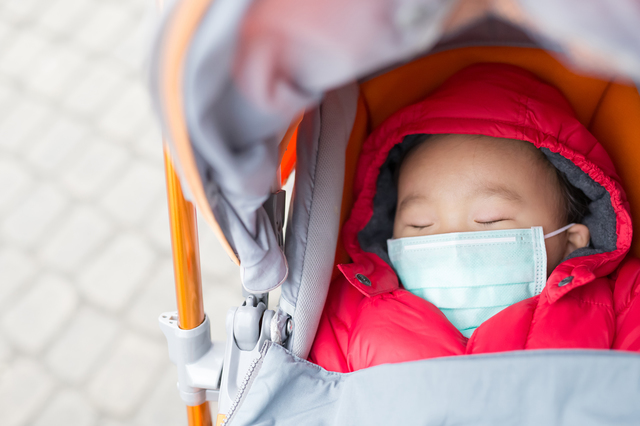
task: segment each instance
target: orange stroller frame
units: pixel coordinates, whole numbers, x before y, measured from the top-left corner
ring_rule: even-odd
[[[640,182],[640,170],[637,166],[640,155],[640,146],[634,141],[640,133],[640,97],[632,82],[617,78],[606,80],[573,73],[548,53],[539,49],[501,46],[455,48],[432,53],[386,72],[360,82],[356,116],[346,150],[345,176],[340,215],[340,226],[346,220],[352,205],[352,190],[354,170],[362,144],[370,132],[394,112],[425,97],[451,75],[464,67],[477,62],[502,62],[520,66],[560,89],[573,107],[579,120],[595,135],[613,158],[623,183]],[[180,95],[182,91],[182,66],[189,42],[210,1],[196,0],[187,8],[178,8],[173,21],[178,28],[174,33],[182,36],[169,39],[161,65],[165,71],[159,84],[162,89],[163,105],[172,109],[164,115],[171,121],[166,126],[167,135],[173,143],[171,148],[165,144],[164,152],[178,313],[178,318],[170,318],[186,330],[198,327],[205,319],[202,297],[195,203],[233,261],[239,265],[237,255],[227,241],[210,208],[200,180],[191,148]],[[301,117],[293,121],[279,145],[280,170],[272,189],[275,193],[294,168],[296,157],[296,133]],[[198,406],[189,406],[187,411],[190,426],[211,424],[211,414],[207,402]],[[627,196],[631,205],[640,206],[640,185],[628,186]],[[338,236],[335,264],[349,262],[348,257]],[[176,168],[180,169],[182,179],[191,192],[192,203],[185,198]],[[640,239],[633,243],[631,254],[640,257]],[[636,226],[640,226],[640,208],[633,210]],[[217,424],[223,423],[224,415],[217,415]],[[406,81],[416,82],[413,86],[403,85]]]
[[[178,318],[172,319],[179,322],[180,328],[187,330],[195,328],[201,324],[205,318],[203,302],[196,214],[194,205],[186,199],[180,185],[180,181],[172,160],[169,148],[165,145],[164,150],[165,172],[169,213],[176,296],[178,312]],[[208,401],[198,406],[187,406],[188,426],[206,426],[211,425],[211,414]],[[295,148],[288,150],[282,161],[283,176],[288,176],[293,169],[295,158]],[[295,127],[285,136],[290,142],[286,143],[295,146]],[[224,421],[224,415],[218,415],[217,425]]]

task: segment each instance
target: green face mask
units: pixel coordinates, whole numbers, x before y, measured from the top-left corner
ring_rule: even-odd
[[[541,226],[524,229],[454,233],[387,240],[390,260],[405,289],[437,306],[458,330],[466,337],[470,337],[474,330],[487,319],[509,306],[540,293],[546,282],[547,259],[544,240],[565,231],[571,224],[545,236]]]

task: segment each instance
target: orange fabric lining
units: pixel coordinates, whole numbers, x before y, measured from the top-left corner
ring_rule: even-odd
[[[291,136],[283,155],[280,165],[281,175],[281,185],[284,185],[287,181],[289,177],[295,166],[296,160],[296,148],[298,128],[296,123],[296,128]]]
[[[609,89],[603,98],[589,130],[597,137],[611,157],[616,167],[629,201],[633,220],[634,235],[640,235],[640,101],[640,95],[635,87],[615,82]],[[631,252],[635,257],[640,257],[640,238],[636,237],[632,242]]]
[[[454,73],[474,63],[483,62],[509,63],[531,71],[541,79],[557,87],[571,104],[579,120],[589,128],[610,154],[623,181],[631,206],[640,205],[640,155],[640,144],[634,141],[640,139],[640,97],[635,87],[620,81],[613,82],[574,73],[545,51],[539,49],[512,47],[467,47],[433,54],[416,60],[365,82],[361,84],[356,121],[347,148],[346,169],[340,227],[345,223],[353,204],[353,177],[361,147],[369,133],[395,112],[426,97]],[[350,262],[339,237],[336,255],[336,264]],[[634,241],[631,252],[635,255],[640,255],[640,243]],[[633,216],[635,225],[640,227],[640,210]]]
[[[557,87],[573,106],[578,118],[583,124],[587,125],[608,82],[595,78],[572,73],[548,53],[540,49],[509,47],[468,47],[441,52],[421,58],[366,82],[361,85],[361,90],[366,100],[370,114],[372,130],[393,113],[426,97],[450,76],[460,70],[474,63],[483,62],[509,63],[531,71],[543,80]]]

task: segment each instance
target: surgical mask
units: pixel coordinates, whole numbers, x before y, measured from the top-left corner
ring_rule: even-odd
[[[545,240],[565,231],[575,224],[571,224],[543,236],[542,226],[528,229],[517,229],[454,233],[395,239],[387,240],[388,251],[391,262],[405,289],[437,306],[449,320],[465,337],[469,337],[480,324],[507,307],[541,293],[547,278],[547,264]]]

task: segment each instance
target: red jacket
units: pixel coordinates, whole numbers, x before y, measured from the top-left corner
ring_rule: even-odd
[[[601,145],[577,119],[570,105],[558,90],[540,81],[532,74],[515,66],[500,64],[477,64],[455,74],[427,99],[403,109],[389,118],[368,137],[359,159],[354,186],[355,204],[343,230],[344,245],[354,263],[338,266],[342,273],[333,281],[309,359],[330,371],[347,372],[385,363],[395,363],[444,356],[528,349],[567,348],[617,349],[640,351],[640,260],[625,257],[630,248],[632,232],[628,203],[611,160]],[[602,222],[589,223],[594,249],[591,254],[565,260],[552,272],[542,293],[508,307],[481,324],[469,339],[465,338],[433,304],[404,290],[391,267],[377,255],[361,248],[358,235],[371,220],[380,169],[387,159],[390,150],[408,135],[440,133],[476,134],[524,140],[562,155],[582,170],[604,194],[597,209],[607,212],[610,225],[609,248],[605,250],[593,235]]]

